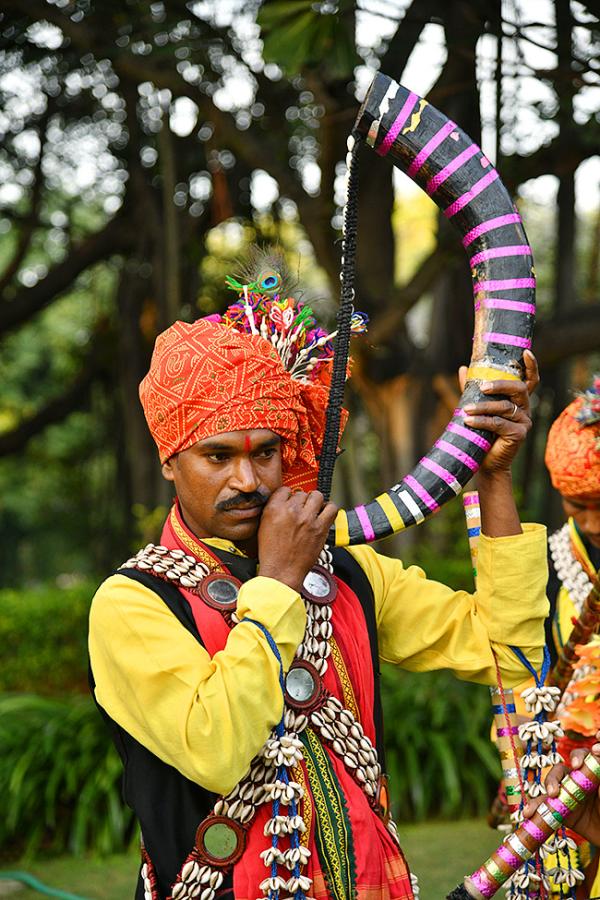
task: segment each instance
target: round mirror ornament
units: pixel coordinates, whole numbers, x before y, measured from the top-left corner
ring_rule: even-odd
[[[225,867],[234,864],[241,856],[244,850],[246,841],[246,833],[244,828],[236,821],[224,816],[210,816],[198,826],[195,839],[196,848],[202,859],[206,864],[217,867]]]
[[[296,710],[304,712],[308,710],[312,711],[319,706],[324,694],[324,689],[321,677],[314,665],[306,660],[295,660],[285,678],[285,698],[287,705]]]
[[[238,596],[242,583],[232,576],[215,573],[204,578],[198,587],[198,593],[201,598],[208,606],[223,612],[232,611],[236,609]]]
[[[337,594],[337,584],[332,575],[323,567],[316,564],[307,574],[304,580],[301,590],[301,594],[303,598],[318,605],[328,605],[332,603]]]

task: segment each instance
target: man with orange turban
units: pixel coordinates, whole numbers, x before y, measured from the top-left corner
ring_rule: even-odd
[[[223,899],[412,900],[417,890],[397,841],[386,793],[378,681],[379,659],[416,671],[447,667],[462,678],[493,684],[496,658],[509,685],[522,679],[522,669],[507,644],[519,644],[536,665],[541,661],[546,577],[544,528],[520,525],[510,490],[510,463],[529,426],[529,389],[521,382],[490,382],[488,392],[509,394],[511,399],[481,403],[469,411],[475,427],[485,427],[499,435],[482,469],[481,499],[484,527],[479,554],[478,592],[454,591],[365,546],[331,550],[324,545],[337,509],[314,490],[323,436],[333,336],[318,328],[309,307],[291,300],[277,271],[264,271],[247,283],[232,282],[241,297],[225,314],[190,324],[177,322],[159,337],[140,394],[148,424],[158,447],[163,473],[175,486],[177,496],[158,545],[149,544],[102,584],[93,601],[90,619],[90,656],[97,702],[109,724],[125,768],[124,796],[140,820],[144,845],[136,900]],[[534,358],[526,358],[529,387],[538,379]],[[364,330],[364,321],[355,313],[354,330]]]
[[[571,402],[551,426],[546,447],[545,460],[554,488],[560,493],[567,523],[549,538],[552,566],[550,572],[549,597],[553,611],[553,643],[557,649],[563,646],[571,630],[572,619],[581,613],[582,605],[591,587],[591,579],[596,576],[600,567],[600,376],[596,376],[590,389]],[[590,731],[591,736],[600,726],[600,717],[597,726]]]
[[[551,427],[546,447],[545,460],[554,488],[560,493],[565,514],[568,520],[561,530],[549,539],[556,580],[553,593],[559,594],[555,627],[556,646],[562,646],[567,637],[563,632],[565,622],[569,633],[571,616],[580,612],[581,603],[590,587],[590,578],[597,574],[600,563],[600,376],[596,375],[591,388],[575,399],[561,414]]]
[[[590,388],[570,403],[551,426],[546,447],[545,460],[554,488],[560,493],[567,522],[549,538],[551,563],[548,596],[551,604],[552,648],[555,655],[569,638],[574,618],[578,618],[600,567],[600,376],[596,376]],[[583,745],[591,747],[600,726],[600,705],[595,701],[600,691],[600,643],[596,637],[580,651],[580,660],[575,668],[573,680],[567,688],[558,712],[561,723],[568,736],[558,742],[558,751],[568,761],[572,748]],[[573,867],[578,865],[586,871],[586,880],[577,896],[595,896],[600,894],[600,878],[597,874],[597,852],[591,859],[589,843],[578,846],[579,860],[572,858]]]

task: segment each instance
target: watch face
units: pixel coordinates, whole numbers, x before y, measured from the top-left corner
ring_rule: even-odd
[[[230,611],[236,608],[238,595],[241,584],[239,580],[227,575],[214,574],[208,576],[202,580],[198,588],[198,592],[202,599],[211,607],[223,611]]]
[[[287,705],[296,710],[305,712],[310,711],[318,707],[324,696],[324,690],[321,676],[313,664],[306,660],[295,660],[285,678],[285,698]]]
[[[324,568],[320,566],[314,566],[307,574],[305,578],[301,589],[301,593],[304,598],[319,605],[327,605],[333,602],[337,593],[337,584],[331,574]]]
[[[309,701],[313,698],[317,686],[314,677],[310,671],[303,667],[297,666],[290,669],[286,677],[285,684],[286,691],[290,698],[296,702],[305,703]]]

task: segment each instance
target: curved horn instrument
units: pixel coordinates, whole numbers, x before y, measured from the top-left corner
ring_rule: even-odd
[[[482,400],[479,384],[485,380],[517,380],[521,378],[523,350],[530,347],[535,313],[535,280],[531,252],[520,217],[499,175],[478,146],[452,121],[426,101],[383,74],[377,75],[359,112],[354,133],[362,136],[378,155],[388,158],[414,181],[438,204],[444,216],[456,226],[470,261],[475,307],[473,350],[467,382],[458,407],[443,434],[408,476],[366,505],[339,512],[329,540],[339,547],[378,540],[422,521],[461,491],[477,470],[494,437],[487,432],[464,426],[464,405]]]

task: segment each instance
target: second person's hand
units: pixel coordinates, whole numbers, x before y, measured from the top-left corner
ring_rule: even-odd
[[[600,799],[599,792],[597,791],[592,794],[569,816],[566,825],[589,842],[596,846],[600,845]],[[561,779],[572,769],[579,769],[589,751],[583,747],[571,752],[570,765],[560,764],[553,767],[548,774],[545,781],[545,785],[548,797],[557,797],[559,792]],[[527,803],[523,811],[526,818],[530,818],[539,804],[545,800],[544,795]],[[596,743],[591,748],[593,753],[600,759],[600,743]],[[600,731],[595,736],[600,741]]]
[[[496,438],[480,469],[481,475],[488,476],[509,471],[513,460],[531,427],[530,395],[539,384],[539,373],[536,359],[531,351],[525,350],[523,359],[525,371],[524,380],[520,381],[501,380],[482,383],[481,389],[484,394],[504,395],[506,399],[491,399],[468,405],[464,408],[466,425],[491,432]],[[465,385],[468,369],[462,366],[459,372],[459,381],[462,391]]]

